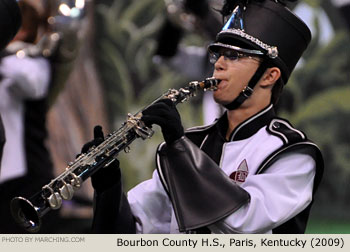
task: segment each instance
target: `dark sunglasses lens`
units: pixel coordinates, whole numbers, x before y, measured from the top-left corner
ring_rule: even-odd
[[[215,52],[210,52],[209,55],[209,60],[211,64],[215,64],[218,59],[219,59],[221,55],[219,53]]]
[[[215,52],[211,52],[209,53],[209,57],[210,63],[215,64],[220,57],[222,56],[226,59],[234,61],[243,56],[238,52],[233,50],[222,50],[224,51]]]
[[[231,50],[227,50],[223,52],[222,55],[226,58],[230,60],[237,60],[239,57],[239,53],[235,51]]]

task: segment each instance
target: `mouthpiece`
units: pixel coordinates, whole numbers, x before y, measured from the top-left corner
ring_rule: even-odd
[[[199,83],[200,87],[205,90],[216,90],[218,85],[219,84],[221,80],[217,79],[214,77],[209,77],[211,78],[207,78],[203,81]]]

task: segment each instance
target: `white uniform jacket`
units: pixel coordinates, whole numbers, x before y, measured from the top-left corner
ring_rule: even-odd
[[[160,145],[157,154],[157,161],[158,169],[153,174],[152,178],[140,184],[128,192],[128,200],[133,214],[136,220],[137,232],[142,233],[175,233],[193,230],[205,227],[213,233],[304,233],[314,193],[321,178],[323,170],[323,161],[319,150],[316,145],[306,139],[304,133],[295,129],[286,121],[275,117],[272,104],[259,113],[245,121],[234,130],[229,142],[223,137],[227,127],[226,114],[213,124],[205,127],[189,129],[184,137],[176,141],[173,146]]]
[[[27,173],[26,160],[24,146],[24,118],[25,108],[24,106],[25,100],[38,99],[47,95],[51,71],[49,61],[41,57],[35,58],[26,57],[18,58],[15,54],[2,58],[0,66],[0,75],[2,76],[0,84],[0,111],[5,130],[6,142],[4,146],[1,166],[0,183],[23,176]]]

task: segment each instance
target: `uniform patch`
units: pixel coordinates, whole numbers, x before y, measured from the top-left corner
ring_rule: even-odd
[[[249,173],[249,171],[247,163],[245,159],[240,163],[240,164],[236,171],[233,172],[229,177],[233,180],[238,184],[240,185],[240,184],[244,183]]]

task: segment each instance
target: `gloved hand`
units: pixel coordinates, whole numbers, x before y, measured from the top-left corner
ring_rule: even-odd
[[[105,167],[100,169],[95,173],[91,176],[91,180],[93,188],[98,192],[102,192],[110,188],[114,185],[118,183],[120,183],[121,178],[121,174],[119,166],[119,161],[116,159],[115,161],[111,163],[108,167]],[[101,126],[95,126],[94,129],[94,139],[85,144],[82,148],[82,153],[87,153],[92,146],[97,146],[103,142],[104,140],[104,135]]]
[[[177,110],[173,102],[169,99],[163,99],[152,105],[143,111],[143,115],[141,119],[145,124],[145,125],[149,127],[153,124],[156,124],[160,126],[162,131],[165,142],[169,145],[173,143],[176,140],[180,138],[184,135],[184,130],[181,121],[180,115]]]

